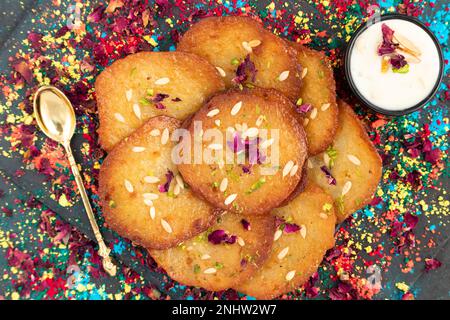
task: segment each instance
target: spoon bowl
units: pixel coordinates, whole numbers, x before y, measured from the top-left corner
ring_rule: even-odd
[[[44,86],[37,91],[34,97],[34,104],[33,102],[34,113],[39,127],[48,137],[64,145],[70,142],[75,130],[76,122],[75,114],[71,103],[65,95],[57,88],[49,86]]]

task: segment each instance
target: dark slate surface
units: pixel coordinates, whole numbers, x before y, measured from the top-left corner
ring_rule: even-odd
[[[58,213],[60,217],[72,224],[91,239],[95,239],[85,215],[78,213],[85,212],[81,202],[70,208],[64,208],[60,206],[46,195],[39,192],[46,183],[44,177],[35,172],[28,171],[18,179],[14,173],[20,166],[22,159],[10,159],[0,156],[0,189],[5,190],[7,196],[1,201],[12,203],[15,198],[22,198],[26,195],[32,194],[50,209]],[[51,4],[51,0],[45,1],[21,0],[1,0],[0,5],[0,70],[7,70],[8,66],[7,58],[11,53],[16,44],[15,39],[22,39],[31,25],[31,7],[40,10]],[[439,239],[442,244],[437,248],[431,250],[425,256],[434,256],[443,262],[443,266],[429,274],[418,272],[408,277],[411,281],[406,284],[418,288],[417,298],[426,299],[449,299],[450,293],[450,272],[448,268],[450,261],[450,249],[447,238]],[[115,257],[119,263],[123,263],[131,267],[152,283],[157,285],[164,293],[165,289],[160,286],[162,282],[162,277],[137,264],[133,263],[129,252],[125,251],[121,255]],[[384,280],[393,283],[398,279],[404,280],[405,276],[397,266],[399,264],[393,264],[394,268],[383,274]],[[107,242],[113,240],[114,234],[106,229],[103,233]],[[110,278],[106,278],[107,287],[117,287],[117,280]],[[391,292],[381,292],[376,298],[392,298]],[[6,269],[7,265],[3,257],[0,257],[0,269]],[[181,292],[172,290],[169,294],[174,298],[180,297]],[[77,136],[72,143],[75,147],[75,158],[77,158]],[[316,11],[305,3],[304,11]],[[261,1],[261,7],[265,7],[267,1]]]

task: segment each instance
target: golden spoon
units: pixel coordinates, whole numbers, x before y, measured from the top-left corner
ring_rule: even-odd
[[[62,144],[67,154],[70,165],[92,228],[97,241],[99,245],[99,255],[103,258],[102,263],[105,270],[109,275],[114,276],[117,270],[109,255],[111,250],[105,244],[94,215],[79,171],[70,146],[70,142],[75,130],[76,120],[74,111],[72,105],[64,93],[52,86],[43,86],[35,93],[33,106],[35,117],[40,128],[48,137]]]

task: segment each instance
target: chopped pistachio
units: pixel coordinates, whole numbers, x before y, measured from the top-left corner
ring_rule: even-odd
[[[266,179],[265,178],[261,178],[251,186],[249,190],[246,191],[246,194],[250,194],[257,190],[261,188],[261,187],[266,181]]]
[[[193,272],[194,270],[194,273],[199,273],[200,271],[200,266],[196,264],[194,266]]]
[[[396,73],[400,73],[404,74],[409,72],[409,64],[406,64],[406,65],[402,67],[397,69],[393,68],[392,69],[393,72]]]
[[[224,266],[222,263],[218,262],[215,263],[215,268],[218,270],[222,269]]]
[[[326,153],[329,157],[330,161],[329,162],[329,167],[331,168],[333,167],[338,154],[337,150],[332,147],[333,146],[329,146],[326,151]]]
[[[340,213],[343,213],[344,211],[344,196],[340,196],[335,200],[337,208]]]

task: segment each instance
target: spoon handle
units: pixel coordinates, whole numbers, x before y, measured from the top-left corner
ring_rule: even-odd
[[[78,167],[71,150],[70,143],[65,143],[64,145],[71,168],[73,174],[81,196],[88,217],[95,236],[97,241],[99,245],[99,255],[103,258],[102,263],[105,270],[109,275],[113,276],[116,274],[117,268],[113,263],[109,255],[111,251],[105,244],[99,228],[97,223],[84,186],[82,178],[78,169]]]

